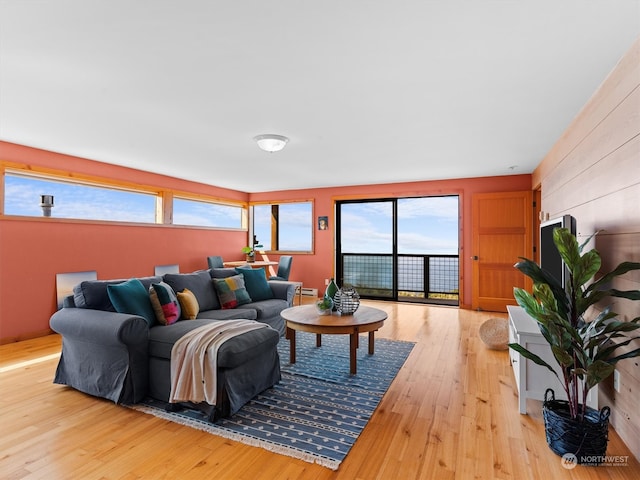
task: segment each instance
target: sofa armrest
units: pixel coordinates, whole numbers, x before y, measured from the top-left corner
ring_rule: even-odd
[[[109,399],[117,403],[129,404],[141,401],[148,392],[148,344],[149,330],[147,322],[141,316],[82,308],[64,308],[54,313],[50,320],[50,325],[53,330],[62,335],[62,351],[53,383],[67,385],[91,395]]]
[[[73,295],[68,295],[63,298],[63,300],[62,304],[63,308],[74,308],[76,307],[74,297]]]
[[[295,297],[296,289],[296,283],[291,282],[279,281],[268,281],[275,298],[279,299],[286,300],[289,307],[293,305],[293,301]]]
[[[148,324],[141,316],[81,308],[63,308],[52,315],[49,326],[56,332],[67,338],[89,341],[93,343],[107,345],[137,345],[148,342]]]

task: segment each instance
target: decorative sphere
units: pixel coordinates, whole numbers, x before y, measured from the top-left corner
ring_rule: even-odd
[[[352,287],[343,287],[335,294],[334,299],[335,308],[341,315],[349,315],[355,313],[359,306],[360,302],[360,297],[356,290]]]

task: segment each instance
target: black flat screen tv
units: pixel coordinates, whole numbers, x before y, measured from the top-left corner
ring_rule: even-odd
[[[568,275],[563,261],[553,241],[553,230],[557,228],[567,228],[575,237],[576,233],[576,219],[570,215],[564,215],[564,216],[543,222],[540,226],[540,267],[553,275],[560,283],[564,288],[568,279]]]

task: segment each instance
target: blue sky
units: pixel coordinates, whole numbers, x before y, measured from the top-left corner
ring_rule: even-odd
[[[453,196],[439,197],[407,198],[398,200],[398,252],[406,254],[458,254],[458,196]],[[342,253],[392,253],[392,210],[390,202],[365,202],[342,204]],[[279,206],[280,250],[303,251],[311,250],[311,231],[320,236],[326,233],[317,231],[317,219],[312,219],[312,203],[284,203]],[[270,250],[271,205],[256,205],[254,221],[257,238],[266,250]]]
[[[123,191],[7,174],[5,178],[5,214],[14,215],[41,216],[40,194],[55,195],[52,217],[155,223],[156,195]],[[458,254],[458,196],[398,199],[398,252],[408,254]],[[342,253],[392,253],[392,214],[390,202],[378,202],[350,203],[342,205]],[[311,202],[280,203],[280,250],[307,251],[312,250],[312,234],[331,234],[331,232],[317,232],[317,219],[312,218],[313,206]],[[227,228],[240,228],[241,209],[237,207],[174,199],[174,224],[212,226]],[[270,249],[271,205],[256,205],[255,232],[264,249]]]
[[[398,254],[458,254],[458,196],[438,197],[407,198],[398,200]],[[390,202],[381,202],[351,203],[342,205],[342,253],[380,253],[387,254],[392,252],[392,208]]]
[[[213,226],[224,228],[240,228],[242,223],[242,208],[238,206],[232,206],[224,205],[174,198],[173,209],[173,224],[180,225]]]
[[[155,223],[156,196],[152,194],[133,192],[76,184],[53,181],[46,179],[9,175],[5,176],[5,213],[11,215],[41,216],[40,198],[42,194],[54,195],[54,206],[52,210],[52,217],[148,223]],[[186,225],[213,226],[227,228],[241,228],[241,207],[213,204],[175,198],[174,204],[173,224]]]
[[[155,196],[89,186],[51,181],[37,178],[6,175],[5,180],[5,214],[14,215],[41,216],[40,198],[42,194],[54,195],[54,206],[52,210],[52,217],[126,221],[151,223],[155,223]]]
[[[279,204],[279,216],[278,223],[280,231],[279,242],[279,246],[280,250],[294,251],[308,251],[312,250],[312,237],[314,230],[314,221],[312,217],[313,207],[312,202],[301,202],[297,203],[285,203]],[[256,205],[254,208],[254,232],[258,240],[263,246],[265,250],[271,249],[271,205]]]

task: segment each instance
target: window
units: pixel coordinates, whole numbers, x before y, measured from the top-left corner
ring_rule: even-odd
[[[306,252],[312,251],[313,227],[313,202],[292,202],[290,203],[253,205],[253,232],[257,242],[267,251]]]
[[[203,226],[208,227],[233,228],[242,228],[243,207],[239,206],[182,198],[174,197],[173,204],[173,223],[179,225]]]
[[[5,196],[4,211],[5,215],[40,216],[45,215],[41,206],[41,195],[53,195],[53,206],[50,216],[59,218],[98,220],[147,223],[156,223],[156,202],[157,194],[78,183],[42,176],[23,175],[6,172],[5,179]]]

